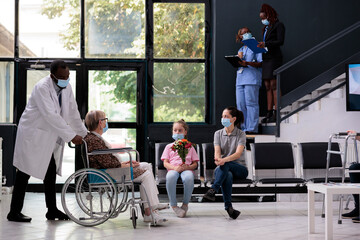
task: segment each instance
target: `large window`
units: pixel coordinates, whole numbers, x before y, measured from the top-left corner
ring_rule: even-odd
[[[205,58],[205,4],[195,3],[154,3],[154,58]]]
[[[80,0],[66,0],[62,1],[54,0],[26,0],[20,1],[19,16],[19,38],[20,42],[19,53],[19,57],[48,58],[73,58],[80,57]]]
[[[0,57],[14,57],[14,17],[15,13],[14,9],[15,3],[14,5],[14,0],[3,0],[2,2],[1,0],[0,15]]]
[[[81,117],[84,118],[88,110],[104,110],[108,118],[109,130],[102,136],[114,147],[130,146],[138,150],[143,161],[151,160],[148,142],[157,136],[148,136],[151,128],[158,123],[165,125],[182,118],[189,123],[209,123],[210,29],[210,0],[30,0],[5,0],[1,2],[0,15],[0,122],[18,123],[35,84],[42,78],[48,75],[51,62],[56,59],[64,59],[70,67],[70,79]],[[63,182],[75,169],[75,156],[75,150],[66,147],[64,154],[63,175],[58,182]],[[39,182],[33,178],[30,182]]]
[[[205,122],[206,90],[206,44],[205,25],[206,21],[205,16],[206,8],[205,3],[195,3],[165,2],[154,3],[154,10],[153,23],[154,27],[153,58],[153,122],[171,122],[183,119],[188,122]]]
[[[145,0],[117,0],[107,1],[85,0],[85,56],[89,58],[145,58]]]
[[[14,84],[14,66],[13,62],[0,62],[0,122],[5,123],[12,123],[13,121],[13,114]]]
[[[189,122],[204,122],[205,116],[205,63],[155,63],[154,68],[154,84],[153,88],[154,96],[154,122],[163,122],[176,121],[182,118]]]
[[[137,132],[136,134],[137,112],[137,71],[99,70],[89,70],[88,74],[89,78],[88,110],[100,110],[104,111],[108,120],[108,124],[114,126],[109,128],[109,129],[103,136],[114,148],[129,147],[137,148],[136,144]],[[127,159],[126,154],[123,158]]]
[[[114,71],[92,70],[89,73],[89,110],[101,110],[105,112],[110,121],[115,122],[136,122],[136,111],[137,75],[136,71]]]

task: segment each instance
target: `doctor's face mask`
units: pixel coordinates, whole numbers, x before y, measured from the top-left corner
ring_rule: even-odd
[[[57,73],[51,73],[52,77],[56,83],[60,88],[66,88],[70,80],[69,74],[70,76],[69,68],[64,68],[66,69],[61,68],[57,68],[59,69],[55,72]]]

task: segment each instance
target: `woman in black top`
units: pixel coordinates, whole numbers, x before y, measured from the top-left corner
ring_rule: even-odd
[[[284,44],[285,29],[284,24],[279,21],[277,12],[271,6],[267,4],[263,4],[260,11],[260,16],[261,20],[264,25],[263,31],[263,42],[259,43],[258,47],[264,48],[268,51],[262,54],[263,59],[262,68],[262,78],[264,82],[266,88],[267,96],[267,109],[268,111],[266,117],[262,121],[263,123],[272,122],[276,121],[277,98],[276,97],[276,76],[274,76],[273,71],[281,66],[283,57],[280,47]]]

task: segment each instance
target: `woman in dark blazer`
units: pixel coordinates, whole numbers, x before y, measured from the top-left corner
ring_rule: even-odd
[[[283,23],[278,20],[278,15],[276,11],[271,6],[267,4],[263,4],[260,11],[260,16],[261,20],[264,25],[263,31],[263,42],[259,43],[258,47],[264,48],[268,51],[262,54],[263,59],[262,68],[262,78],[264,82],[266,88],[267,96],[267,109],[268,111],[266,117],[262,121],[262,123],[275,122],[276,120],[277,99],[276,96],[276,77],[273,73],[273,71],[281,66],[283,58],[280,46],[282,46],[284,42],[285,32],[285,28]]]

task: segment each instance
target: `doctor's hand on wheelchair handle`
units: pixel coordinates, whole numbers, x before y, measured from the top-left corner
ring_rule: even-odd
[[[70,141],[76,145],[81,145],[82,143],[82,137],[78,135],[77,135]]]

